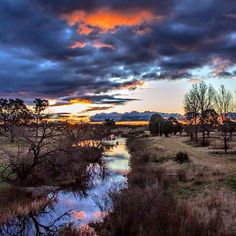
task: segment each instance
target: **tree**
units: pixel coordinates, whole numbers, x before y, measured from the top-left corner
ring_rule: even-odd
[[[116,124],[114,120],[109,118],[107,118],[103,123],[104,126],[108,137],[110,135],[112,130],[115,126]]]
[[[34,107],[34,113],[37,125],[41,120],[42,122],[43,117],[44,118],[48,116],[42,114],[42,113],[49,105],[49,104],[48,100],[37,98],[32,102],[35,104]]]
[[[191,140],[193,140],[193,131],[195,134],[195,140],[197,143],[198,139],[198,127],[199,109],[199,104],[197,96],[198,91],[197,93],[198,87],[197,86],[193,86],[191,90],[185,95],[184,102],[185,117],[186,117],[190,125]]]
[[[218,123],[218,118],[219,116],[214,109],[207,109],[203,111],[201,115],[202,123],[202,128],[206,130],[208,135],[208,138],[211,130],[211,129],[215,127]]]
[[[1,177],[7,181],[16,175],[17,181],[21,184],[25,184],[29,176],[33,173],[35,169],[45,161],[46,157],[52,155],[59,150],[63,150],[63,146],[62,142],[58,142],[60,137],[57,131],[57,127],[53,124],[42,123],[40,126],[34,126],[20,127],[18,131],[19,133],[17,136],[15,141],[16,145],[16,149],[9,150],[5,150],[5,161],[2,166]]]
[[[43,112],[49,105],[49,104],[48,100],[44,99],[37,98],[32,102],[35,104],[34,107],[33,116],[35,125],[38,126],[39,126],[41,122],[42,123],[45,118],[49,118],[50,117],[46,114],[43,114]],[[38,137],[38,131],[39,131],[38,127],[36,127],[36,134]]]
[[[198,139],[198,125],[199,113],[195,112],[187,112],[185,115],[186,118],[188,122],[188,126],[190,133],[191,140],[193,140],[194,135],[195,133],[195,140],[197,143]]]
[[[151,134],[153,135],[162,136],[163,130],[162,132],[162,128],[164,120],[160,114],[156,113],[152,115],[150,120],[149,123],[149,129]]]
[[[175,135],[179,132],[181,136],[183,129],[183,125],[174,117],[170,117],[169,116],[168,121],[171,121],[172,122],[173,128],[172,133]]]
[[[193,85],[192,89],[187,93],[185,97],[184,104],[185,112],[190,113],[188,112],[192,112],[195,114],[200,114],[199,118],[199,122],[201,126],[202,130],[202,144],[205,145],[205,135],[204,116],[202,116],[202,113],[206,110],[213,109],[214,107],[215,95],[215,91],[212,85],[207,85],[207,84],[203,82],[198,84]],[[196,124],[197,120],[195,117],[195,122]],[[196,133],[197,135],[197,131],[195,131]]]
[[[4,134],[8,136],[9,133],[11,142],[14,142],[14,128],[21,125],[25,125],[28,124],[31,118],[30,112],[23,100],[17,98],[15,99],[2,99],[4,98],[0,99],[0,119],[2,126],[4,130]]]
[[[224,85],[221,85],[219,90],[217,92],[216,90],[215,99],[215,107],[216,111],[221,115],[222,122],[223,121],[226,119],[225,115],[233,110],[233,105],[234,107],[233,101],[233,97],[232,93],[228,90],[226,89]]]
[[[214,105],[215,91],[212,85],[207,85],[206,83],[202,82],[202,83],[195,85],[197,100],[198,98],[199,109],[199,113],[201,114],[200,118],[200,122],[202,130],[202,145],[204,145],[206,144],[205,139],[205,124],[204,126],[205,121],[205,117],[206,116],[202,115],[205,110],[213,109]]]
[[[167,137],[171,134],[172,134],[173,130],[173,125],[172,121],[166,120],[167,121],[163,121],[162,130],[162,131],[166,138]]]
[[[30,113],[22,100],[3,99],[0,104],[2,104],[1,109],[3,118],[6,123],[6,128],[14,126],[15,136],[15,145],[12,149],[2,147],[4,161],[0,162],[0,178],[4,181],[9,181],[22,185],[27,185],[52,183],[66,179],[78,181],[80,186],[87,182],[92,174],[92,164],[97,164],[102,167],[102,148],[98,141],[104,133],[101,131],[100,126],[86,125],[82,124],[71,127],[71,125],[62,122],[53,123],[43,118],[48,117],[43,112],[48,105],[47,100],[36,99],[34,110]],[[30,123],[25,122],[30,118]]]
[[[228,143],[231,139],[231,135],[232,133],[235,129],[235,123],[231,121],[228,119],[225,120],[220,124],[219,129],[221,133],[223,140],[224,145],[224,149],[225,153],[227,152],[229,148]]]

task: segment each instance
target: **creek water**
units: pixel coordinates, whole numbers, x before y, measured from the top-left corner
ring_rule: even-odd
[[[129,170],[129,158],[130,156],[125,146],[126,139],[122,138],[117,138],[117,146],[105,147],[104,155],[105,165],[107,170],[106,177],[102,178],[98,175],[94,177],[92,187],[87,190],[85,194],[79,194],[75,191],[71,190],[61,190],[54,193],[49,193],[47,197],[55,199],[49,204],[43,210],[32,215],[21,217],[19,217],[8,224],[4,225],[0,230],[0,235],[55,235],[56,230],[62,225],[72,223],[76,226],[81,227],[86,225],[92,221],[99,221],[107,212],[103,212],[97,203],[97,199],[102,205],[107,203],[102,202],[107,191],[113,187],[119,185],[120,187],[125,186],[127,179],[127,174]]]

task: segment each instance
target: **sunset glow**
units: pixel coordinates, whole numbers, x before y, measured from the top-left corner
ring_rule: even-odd
[[[210,84],[217,90],[222,83],[230,90],[235,98],[236,82],[236,69],[234,52],[236,45],[234,3],[226,4],[226,1],[213,0],[206,3],[195,1],[124,1],[120,0],[112,1],[31,1],[23,1],[18,4],[11,0],[1,0],[0,16],[2,24],[0,31],[1,38],[0,43],[0,94],[5,98],[18,97],[26,101],[27,105],[31,106],[34,98],[40,98],[49,100],[49,111],[67,120],[70,115],[80,118],[93,116],[98,113],[110,113],[115,112],[122,113],[136,111],[140,112],[149,111],[184,114],[183,100],[186,93],[193,85],[203,82]]]
[[[98,27],[105,31],[111,30],[115,28],[117,26],[135,26],[140,24],[144,22],[150,22],[154,20],[161,19],[161,18],[162,17],[154,15],[151,11],[140,10],[142,11],[129,11],[125,12],[125,11],[112,10],[108,8],[101,8],[103,9],[98,9],[92,12],[77,11],[71,12],[73,13],[63,15],[62,17],[67,21],[70,26],[72,26],[77,23],[79,28],[82,32],[82,34],[87,34],[90,32],[88,27],[84,29],[84,25],[89,25],[94,27]],[[82,24],[81,28],[80,29],[80,24]]]

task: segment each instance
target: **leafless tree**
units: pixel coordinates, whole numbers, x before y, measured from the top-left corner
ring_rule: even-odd
[[[205,145],[205,120],[205,116],[203,115],[204,111],[213,109],[214,108],[215,96],[215,91],[212,85],[207,85],[207,84],[203,82],[198,84],[193,85],[192,89],[186,94],[184,102],[184,107],[186,112],[192,112],[200,115],[199,118],[199,124],[201,125],[202,133],[202,144]],[[195,135],[197,140],[197,130]],[[197,115],[195,121],[197,124]]]
[[[63,149],[63,146],[60,142],[60,137],[57,126],[53,124],[45,123],[41,123],[41,126],[28,126],[18,127],[17,133],[15,139],[15,147],[8,150],[4,150],[5,154],[4,156],[5,160],[2,165],[2,169],[1,174],[3,179],[9,180],[16,174],[21,184],[24,184],[27,179],[36,167],[44,162],[45,158],[49,156],[54,154],[55,152]]]
[[[228,91],[223,84],[222,86],[221,84],[219,91],[216,91],[215,98],[215,108],[217,112],[221,115],[222,121],[226,119],[225,115],[230,112],[233,111],[233,96],[229,89]]]

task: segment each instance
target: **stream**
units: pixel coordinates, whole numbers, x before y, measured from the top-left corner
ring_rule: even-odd
[[[104,155],[105,165],[107,169],[106,177],[102,178],[98,175],[94,177],[92,187],[87,190],[85,194],[79,194],[78,192],[71,190],[61,190],[54,193],[49,193],[46,198],[49,199],[53,199],[53,201],[49,201],[45,204],[45,208],[40,211],[35,211],[35,214],[32,214],[25,216],[18,217],[7,224],[3,225],[0,229],[0,235],[56,235],[57,230],[63,225],[71,223],[79,228],[85,226],[92,221],[100,221],[105,216],[106,212],[102,211],[97,202],[97,200],[102,204],[106,204],[103,200],[105,195],[109,189],[118,186],[120,188],[126,186],[127,174],[129,170],[129,158],[130,156],[125,146],[126,139],[118,137],[116,146],[105,147]]]

